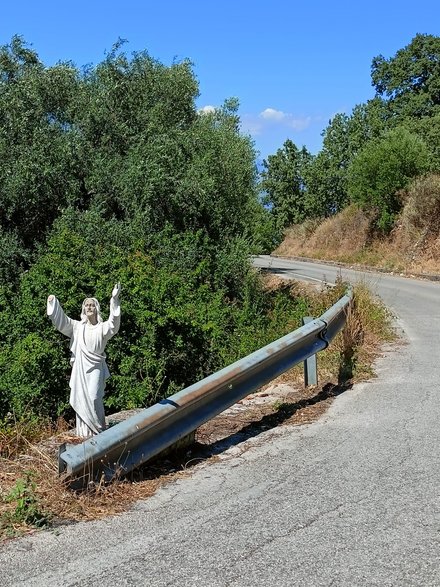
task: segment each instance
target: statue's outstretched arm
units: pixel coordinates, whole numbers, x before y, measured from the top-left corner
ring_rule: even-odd
[[[121,289],[121,284],[118,282],[114,287],[112,293],[112,298],[119,298],[119,296]]]
[[[114,287],[112,292],[112,296],[110,300],[110,313],[109,318],[104,324],[104,329],[103,333],[105,338],[107,340],[113,336],[118,332],[120,326],[121,314],[121,310],[120,305],[119,296],[121,289],[120,283],[116,283]]]
[[[49,295],[47,301],[47,314],[51,320],[54,326],[63,334],[69,337],[73,336],[73,327],[74,321],[65,314],[57,298],[53,295]]]

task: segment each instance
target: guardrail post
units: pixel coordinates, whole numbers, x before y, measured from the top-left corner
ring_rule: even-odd
[[[305,386],[307,387],[310,385],[318,385],[317,360],[317,356],[318,355],[314,354],[304,361],[304,378]],[[312,321],[315,318],[307,316],[302,318],[302,324],[304,325]]]

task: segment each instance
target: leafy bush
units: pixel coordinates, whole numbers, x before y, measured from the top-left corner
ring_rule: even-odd
[[[49,514],[44,511],[36,494],[36,485],[32,477],[32,473],[28,471],[24,479],[22,478],[18,479],[15,485],[5,498],[5,501],[15,504],[14,510],[3,514],[0,518],[0,532],[12,536],[16,535],[15,527],[23,525],[41,528],[48,525],[50,518]]]
[[[190,61],[175,62],[167,68],[144,51],[127,56],[118,42],[103,62],[79,71],[71,62],[46,67],[20,37],[15,37],[0,50],[0,246],[0,417],[12,410],[19,418],[27,414],[68,415],[69,341],[56,332],[45,315],[46,297],[51,293],[58,297],[68,315],[78,319],[81,302],[86,296],[94,295],[105,305],[115,281],[123,284],[123,316],[121,332],[109,345],[108,360],[112,374],[106,404],[112,409],[145,405],[222,366],[226,356],[232,356],[229,337],[240,324],[252,323],[265,302],[261,287],[250,270],[249,255],[270,240],[271,221],[257,197],[255,155],[251,139],[240,134],[237,99],[229,99],[211,114],[197,113],[195,102],[199,89]]]
[[[396,214],[400,211],[401,207],[398,191],[405,187],[411,179],[428,171],[430,167],[431,154],[428,148],[422,140],[403,128],[398,128],[387,133],[383,138],[370,141],[367,145],[353,160],[348,170],[348,191],[353,201],[358,203],[367,209],[376,209],[378,214],[377,227],[386,232],[392,228]]]
[[[68,316],[78,319],[82,300],[94,294],[102,303],[104,318],[113,283],[122,282],[122,321],[120,333],[108,344],[107,352],[111,378],[107,387],[106,405],[111,410],[146,406],[190,384],[251,352],[299,325],[304,306],[303,300],[292,300],[286,292],[265,293],[259,277],[251,267],[248,243],[242,238],[226,239],[224,243],[215,242],[203,231],[176,233],[170,225],[161,232],[143,234],[135,223],[107,220],[96,210],[80,212],[69,209],[57,220],[46,245],[33,265],[21,278],[17,292],[6,300],[7,306],[0,318],[0,327],[9,333],[0,344],[0,392],[2,412],[13,411],[19,418],[29,413],[52,416],[69,415],[68,399],[69,395],[68,383],[70,372],[68,339],[57,333],[45,315],[46,300],[49,293],[56,294]]]

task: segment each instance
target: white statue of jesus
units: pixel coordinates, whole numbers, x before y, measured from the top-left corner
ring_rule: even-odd
[[[81,320],[73,320],[65,314],[57,298],[50,294],[47,301],[47,313],[55,327],[63,334],[70,337],[70,345],[72,370],[70,380],[70,403],[76,413],[76,435],[82,437],[89,437],[100,432],[105,429],[105,417],[103,399],[105,391],[105,384],[110,375],[106,362],[105,347],[109,339],[119,331],[121,313],[119,300],[120,286],[118,282],[113,289],[110,304],[110,314],[107,321],[102,321],[99,302],[94,298],[86,298],[82,305]]]

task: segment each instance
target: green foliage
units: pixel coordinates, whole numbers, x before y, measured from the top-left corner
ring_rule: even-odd
[[[111,411],[146,406],[190,384],[280,336],[299,323],[300,317],[296,312],[298,304],[284,296],[281,303],[279,294],[270,295],[264,292],[259,278],[251,268],[248,241],[239,236],[217,243],[202,230],[177,233],[170,224],[161,232],[143,234],[141,223],[106,219],[96,210],[81,212],[69,209],[55,223],[47,243],[32,266],[21,278],[18,290],[8,303],[9,315],[5,314],[3,328],[8,334],[0,344],[0,397],[4,398],[3,411],[13,410],[19,418],[30,413],[45,415],[68,415],[68,383],[70,372],[68,340],[55,331],[44,313],[47,294],[52,293],[58,297],[68,315],[78,319],[82,299],[93,294],[102,302],[104,318],[113,283],[119,281],[123,284],[122,296],[123,318],[120,332],[109,344],[106,351],[112,376],[107,387],[106,405]]]
[[[212,114],[197,114],[194,101],[198,94],[198,86],[189,61],[177,62],[167,67],[150,57],[147,52],[136,53],[130,58],[120,50],[123,43],[118,43],[102,63],[81,71],[68,62],[46,68],[18,36],[11,43],[0,50],[0,227],[13,233],[26,250],[34,250],[36,245],[43,242],[55,219],[69,206],[80,210],[96,208],[107,218],[130,220],[141,213],[148,230],[161,231],[169,223],[178,231],[204,229],[214,240],[247,231],[252,241],[253,226],[261,224],[256,189],[255,154],[250,139],[239,134],[238,101],[232,98]]]
[[[41,240],[62,206],[76,199],[80,187],[75,173],[74,134],[66,131],[72,123],[69,112],[77,91],[78,77],[74,68],[68,64],[59,64],[51,68],[45,68],[34,52],[26,48],[24,42],[18,37],[13,37],[11,44],[0,47],[0,227],[14,232],[26,248],[31,249]]]
[[[31,410],[42,414],[47,414],[57,400],[66,383],[62,361],[58,355],[56,345],[51,344],[51,340],[45,340],[40,333],[30,332],[9,348],[5,345],[1,345],[0,366],[0,388],[9,409],[13,409],[19,417],[23,417]],[[67,397],[64,397],[65,406]],[[51,394],[56,393],[55,397]]]
[[[11,287],[15,287],[18,277],[23,271],[28,264],[30,255],[22,243],[17,233],[14,231],[3,230],[0,225],[0,283],[7,284]]]
[[[263,202],[269,209],[275,221],[275,225],[279,231],[292,224],[301,223],[307,216],[307,194],[304,182],[304,173],[312,158],[310,154],[304,146],[300,151],[292,141],[286,140],[282,149],[279,149],[275,155],[269,155],[268,159],[263,161],[264,170],[261,174],[262,178],[260,187],[264,194]]]
[[[386,127],[385,122],[384,103],[379,99],[375,99],[354,108],[351,116],[340,114],[335,115],[323,133],[323,148],[313,159],[305,170],[305,182],[308,194],[308,217],[327,217],[339,212],[349,203],[349,196],[347,186],[347,174],[350,164],[359,151],[371,140],[380,136]]]
[[[401,203],[397,194],[399,190],[405,187],[411,179],[428,171],[431,163],[431,153],[423,141],[403,128],[398,128],[389,132],[382,138],[369,142],[363,151],[358,154],[350,165],[348,176],[348,187],[352,200],[360,204],[367,209],[376,209],[378,216],[377,225],[381,230],[388,231],[392,227],[395,216],[401,209]]]
[[[248,207],[248,223],[244,230],[243,234],[250,247],[250,251],[254,254],[270,254],[280,243],[282,239],[282,235],[277,226],[276,219],[267,207],[263,206],[261,202],[256,202]]]
[[[420,119],[414,118],[408,118],[403,121],[402,125],[412,133],[420,137],[428,147],[432,155],[432,170],[440,173],[440,113],[431,116],[426,116]]]
[[[310,213],[330,213],[342,205],[345,189],[345,170],[359,136],[371,136],[367,114],[358,117],[356,141],[350,139],[349,120],[337,116],[326,134],[326,165],[316,168],[323,178],[327,164],[335,188],[319,201],[323,189],[311,192],[305,181],[313,158],[290,141],[265,165],[266,208],[258,198],[254,147],[249,138],[239,134],[238,100],[230,99],[212,113],[198,113],[194,105],[199,89],[189,61],[175,62],[168,68],[143,51],[127,57],[119,41],[101,64],[79,71],[71,62],[46,67],[18,36],[0,51],[0,246],[0,418],[11,411],[19,418],[30,415],[69,416],[69,341],[56,332],[45,315],[46,297],[51,293],[58,297],[68,315],[77,319],[83,298],[96,295],[105,309],[114,282],[122,282],[122,322],[120,333],[109,343],[107,351],[111,377],[105,402],[109,410],[146,406],[240,358],[298,326],[307,306],[301,297],[292,299],[287,289],[267,293],[250,264],[250,254],[274,248],[286,224],[302,220]]]
[[[4,499],[7,502],[15,504],[15,509],[11,512],[4,513],[0,518],[0,532],[12,536],[17,533],[14,527],[24,525],[39,528],[47,527],[51,517],[43,510],[39,501],[35,493],[36,485],[31,472],[27,472],[25,479],[19,478],[12,490],[8,493]]]
[[[289,212],[283,215],[287,223],[297,221],[297,208],[304,217],[326,217],[339,212],[352,201],[349,192],[354,189],[356,200],[370,199],[370,183],[375,180],[371,177],[365,187],[366,193],[361,197],[358,192],[362,187],[355,178],[362,160],[373,158],[368,153],[378,150],[377,144],[390,130],[406,129],[423,140],[430,152],[430,169],[440,171],[440,36],[417,34],[409,44],[388,59],[380,55],[372,60],[371,78],[377,94],[373,99],[354,107],[350,115],[337,113],[323,132],[323,148],[304,168],[302,175],[302,186],[301,197],[295,197],[292,203],[284,197]],[[390,193],[388,205],[381,205],[383,196],[373,196],[370,206],[379,207],[379,226],[386,230],[392,226],[395,215],[399,208],[397,200]],[[399,166],[384,159],[377,183],[382,184],[386,190],[405,185],[391,169]],[[285,165],[282,174],[273,174],[270,188],[273,193],[285,193],[285,178],[295,174],[297,165],[294,159]],[[426,165],[421,162],[421,168],[417,173],[426,171]],[[367,163],[362,163],[366,175]],[[406,176],[402,168],[398,175]],[[380,203],[373,201],[379,197]]]
[[[407,46],[397,51],[396,56],[386,60],[382,55],[373,58],[371,76],[377,95],[385,97],[392,113],[402,118],[415,117],[419,118],[439,113],[440,103],[440,37],[418,33]]]
[[[385,114],[389,128],[404,127],[421,138],[430,149],[432,156],[432,168],[440,170],[440,64],[440,38],[432,35],[417,34],[407,46],[397,51],[393,57],[386,59],[380,55],[372,60],[372,82],[376,90],[376,94],[383,102],[385,106]]]
[[[310,217],[327,217],[340,211],[347,204],[346,177],[346,172],[351,156],[349,129],[349,118],[342,114],[337,114],[330,122],[323,134],[323,148],[314,159],[306,171],[305,179],[309,196],[309,203]]]
[[[305,180],[309,194],[308,207],[308,217],[317,218],[322,218],[330,216],[338,212],[343,209],[347,202],[347,195],[345,185],[346,181],[345,177],[346,171],[339,161],[333,157],[329,151],[321,150],[314,158],[306,173]]]
[[[254,148],[249,138],[239,133],[238,100],[230,99],[212,113],[198,113],[194,104],[199,88],[190,61],[175,62],[168,68],[143,51],[127,57],[119,40],[102,63],[80,70],[68,62],[46,67],[20,37],[14,37],[10,44],[0,48],[0,346],[0,416],[12,411],[20,418],[27,414],[68,415],[69,342],[54,330],[44,313],[48,293],[58,296],[67,314],[77,319],[82,299],[93,294],[105,304],[115,281],[123,283],[123,319],[120,334],[109,344],[108,359],[112,376],[106,401],[111,409],[146,405],[223,366],[226,357],[234,356],[231,338],[240,324],[252,324],[265,298],[259,282],[253,278],[248,254],[270,248],[274,241],[272,219],[258,199]]]

